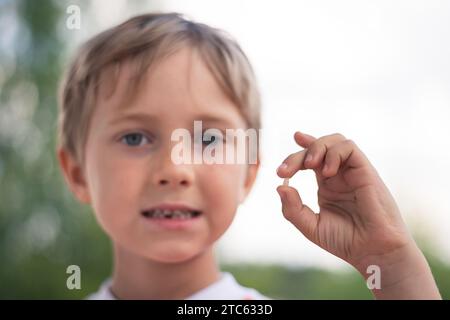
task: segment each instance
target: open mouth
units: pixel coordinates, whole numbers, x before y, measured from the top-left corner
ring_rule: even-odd
[[[142,211],[142,215],[147,218],[158,219],[174,219],[183,220],[190,219],[198,217],[201,213],[201,211],[195,210],[185,210],[179,209],[175,210],[167,209],[152,209],[150,210],[146,210]]]

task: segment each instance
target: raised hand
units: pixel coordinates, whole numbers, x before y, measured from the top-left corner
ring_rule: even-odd
[[[318,202],[320,210],[316,215],[303,201],[295,188],[288,186],[279,186],[277,190],[281,198],[283,215],[313,243],[348,262],[364,275],[368,265],[375,264],[386,270],[387,266],[406,261],[414,256],[414,261],[424,260],[423,256],[416,246],[405,225],[394,199],[375,169],[357,145],[340,134],[329,135],[317,139],[307,134],[296,132],[294,136],[295,141],[304,149],[288,156],[277,170],[278,175],[283,178],[291,178],[298,170],[314,169],[318,186]],[[389,286],[399,280],[395,270],[385,277],[384,284]]]

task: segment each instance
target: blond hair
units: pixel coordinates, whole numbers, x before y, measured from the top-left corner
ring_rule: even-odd
[[[187,45],[198,50],[202,58],[220,86],[231,100],[237,105],[249,128],[260,129],[260,98],[253,70],[246,56],[235,40],[221,30],[189,20],[177,13],[152,13],[134,17],[95,36],[80,47],[61,84],[59,102],[58,135],[58,148],[63,148],[82,165],[84,161],[84,147],[86,142],[90,121],[98,95],[101,77],[109,67],[130,61],[133,68],[128,85],[130,90],[136,88],[150,65]],[[107,78],[115,86],[117,74]]]

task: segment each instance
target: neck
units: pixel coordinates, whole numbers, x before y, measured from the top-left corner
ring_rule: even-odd
[[[114,269],[111,289],[114,295],[120,299],[183,299],[217,281],[220,277],[219,270],[211,247],[198,255],[186,261],[178,263],[166,263],[154,261],[141,256],[136,255],[116,244],[114,246]]]

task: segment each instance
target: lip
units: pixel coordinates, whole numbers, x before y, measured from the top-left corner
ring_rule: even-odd
[[[143,212],[157,209],[164,210],[176,210],[197,211],[201,213],[201,210],[197,209],[192,206],[182,203],[162,203],[157,205],[143,209],[141,212],[142,218],[149,224],[151,228],[155,229],[176,230],[188,230],[193,228],[198,222],[201,216],[201,214],[197,216],[182,220],[183,219],[167,219],[149,218],[142,215]]]
[[[170,203],[166,202],[168,203],[163,203],[141,210],[143,211],[147,211],[159,209],[162,210],[178,210],[193,211],[197,211],[201,212],[201,210],[195,208],[189,205],[182,203],[176,203],[174,202]]]

